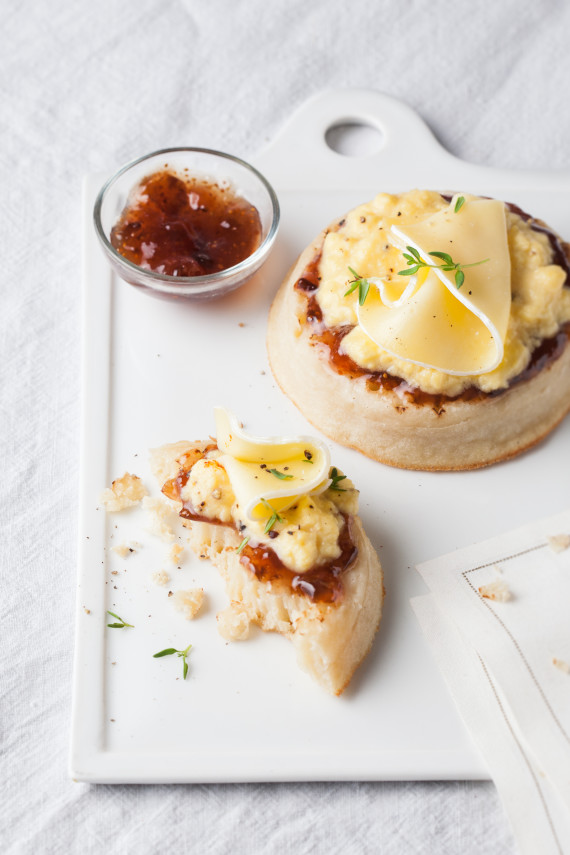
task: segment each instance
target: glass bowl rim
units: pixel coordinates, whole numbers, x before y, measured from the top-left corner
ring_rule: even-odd
[[[249,163],[241,158],[218,150],[201,147],[188,147],[183,146],[159,149],[130,161],[117,170],[103,185],[96,198],[93,211],[94,226],[99,239],[109,256],[122,267],[136,275],[149,280],[148,285],[159,291],[180,294],[189,287],[194,294],[208,290],[207,286],[219,286],[240,272],[244,272],[260,263],[275,239],[280,221],[280,208],[278,198],[272,186],[262,173]],[[272,218],[268,233],[255,251],[237,264],[218,272],[196,276],[175,276],[145,269],[125,258],[115,249],[105,234],[101,218],[101,211],[105,196],[118,179],[131,169],[139,164],[156,157],[185,152],[204,154],[231,161],[243,167],[257,178],[268,193],[272,209]]]

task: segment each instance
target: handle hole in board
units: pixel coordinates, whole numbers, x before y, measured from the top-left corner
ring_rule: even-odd
[[[381,149],[385,141],[384,133],[377,127],[369,123],[358,120],[349,120],[329,126],[325,133],[325,141],[329,148],[339,154],[350,157],[363,157],[373,155]]]

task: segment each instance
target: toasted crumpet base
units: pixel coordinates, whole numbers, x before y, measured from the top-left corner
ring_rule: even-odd
[[[344,595],[340,602],[331,604],[314,602],[306,596],[290,590],[288,586],[261,581],[241,563],[236,551],[241,539],[233,529],[200,522],[186,523],[191,531],[189,544],[192,550],[211,559],[223,578],[227,595],[233,607],[246,614],[248,620],[266,631],[278,632],[290,640],[295,650],[298,665],[330,694],[339,695],[346,687],[355,671],[369,652],[380,622],[384,595],[382,571],[375,551],[365,533],[358,517],[352,517],[352,532],[358,551],[357,559],[343,575]]]
[[[306,298],[293,287],[308,265],[322,249],[328,228],[303,252],[279,288],[270,310],[267,335],[267,344],[270,366],[280,387],[312,424],[332,440],[361,452],[372,459],[399,468],[437,471],[474,469],[502,461],[520,454],[538,443],[561,422],[570,409],[570,347],[567,340],[562,353],[529,379],[516,383],[500,394],[482,395],[474,400],[449,400],[438,411],[429,403],[414,403],[390,390],[371,390],[366,387],[366,377],[352,378],[336,372],[329,362],[327,355],[311,342],[311,325],[305,321]]]
[[[369,651],[381,620],[384,596],[383,571],[377,555],[363,528],[360,517],[353,515],[348,518],[353,541],[357,549],[357,557],[341,576],[344,592],[338,601],[331,603],[315,602],[309,596],[293,590],[285,580],[269,581],[259,580],[252,571],[242,564],[237,550],[244,536],[231,527],[199,521],[181,520],[189,532],[189,546],[197,555],[210,559],[223,578],[227,595],[240,630],[234,637],[247,637],[247,623],[257,624],[262,630],[278,632],[290,640],[295,650],[299,666],[330,694],[338,695],[345,689],[354,673]],[[151,451],[151,467],[160,484],[167,478],[175,477],[183,460],[200,456],[209,443],[181,441]],[[179,508],[181,503],[168,499],[173,508]],[[227,625],[227,613],[223,620]]]

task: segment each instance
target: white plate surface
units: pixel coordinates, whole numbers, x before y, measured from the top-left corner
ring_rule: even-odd
[[[382,190],[397,191],[417,186],[487,194],[515,202],[570,237],[569,173],[505,172],[462,163],[443,150],[420,119],[404,105],[376,92],[340,91],[323,94],[297,112],[274,144],[254,161],[274,185],[282,206],[282,227],[270,262],[240,291],[208,304],[156,301],[115,278],[98,248],[91,221],[92,202],[106,175],[87,178],[84,197],[84,399],[79,569],[71,763],[71,775],[78,780],[106,782],[193,782],[315,780],[482,779],[488,774],[457,714],[442,679],[423,643],[408,600],[425,589],[413,565],[562,509],[568,502],[566,455],[569,449],[570,419],[557,429],[540,447],[509,463],[470,473],[416,473],[387,468],[331,443],[333,459],[361,489],[361,516],[385,569],[387,594],[385,616],[373,650],[341,699],[327,697],[295,664],[293,650],[283,638],[256,632],[248,642],[228,644],[217,634],[215,615],[226,604],[222,584],[210,564],[187,554],[179,570],[166,559],[169,546],[146,531],[142,510],[107,516],[97,505],[101,490],[126,470],[139,474],[151,486],[146,450],[166,442],[207,437],[213,430],[213,405],[232,408],[254,434],[315,432],[277,388],[268,366],[264,344],[267,312],[278,285],[298,253],[333,218]],[[365,121],[383,132],[383,145],[375,155],[355,158],[336,154],[323,141],[326,129],[344,121]],[[198,585],[208,591],[204,615],[189,623],[175,610],[167,592]],[[182,681],[180,660],[151,658],[161,648],[191,644],[189,679]],[[107,629],[107,608],[126,618],[136,629]],[[109,548],[132,539],[143,547],[125,560]],[[165,589],[154,585],[150,574],[165,568],[172,579]]]

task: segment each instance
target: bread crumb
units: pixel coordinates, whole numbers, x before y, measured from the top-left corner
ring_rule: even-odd
[[[175,537],[175,533],[170,523],[175,521],[176,515],[171,507],[166,501],[159,498],[153,498],[146,496],[143,500],[143,507],[147,513],[147,530],[164,541],[173,541]]]
[[[148,493],[141,480],[138,476],[126,472],[121,478],[116,479],[112,482],[111,487],[103,491],[100,498],[101,503],[105,506],[107,512],[118,512],[137,505]]]
[[[129,544],[123,543],[112,547],[112,551],[114,552],[122,558],[127,557],[141,548],[141,544],[133,542]]]
[[[563,660],[553,657],[552,662],[553,665],[564,673],[566,674],[570,674],[570,664]]]
[[[185,457],[189,452],[193,444],[187,441],[181,441],[173,443],[167,444],[155,449],[151,449],[149,453],[149,460],[152,473],[160,485],[169,480],[176,477],[181,467],[181,459]]]
[[[239,641],[247,639],[249,635],[250,621],[246,612],[236,603],[232,604],[216,615],[218,630],[219,634],[224,638],[230,641]]]
[[[153,572],[151,577],[153,582],[157,585],[161,586],[165,586],[170,580],[170,576],[165,570],[161,569],[161,570]]]
[[[191,620],[196,616],[202,605],[204,600],[204,590],[201,588],[176,591],[174,597],[174,604],[177,610],[183,612],[184,616],[187,620]]]
[[[557,534],[546,538],[552,551],[556,553],[560,553],[570,547],[570,535],[566,534]]]
[[[91,615],[91,610],[85,607],[84,608],[85,614],[89,615],[90,613]]]
[[[480,595],[484,598],[499,602],[505,602],[511,599],[511,593],[505,581],[501,579],[498,579],[486,585],[484,585],[478,588]]]
[[[181,559],[181,557],[184,551],[184,547],[180,544],[174,542],[169,553],[169,558],[171,562],[177,564]]]

